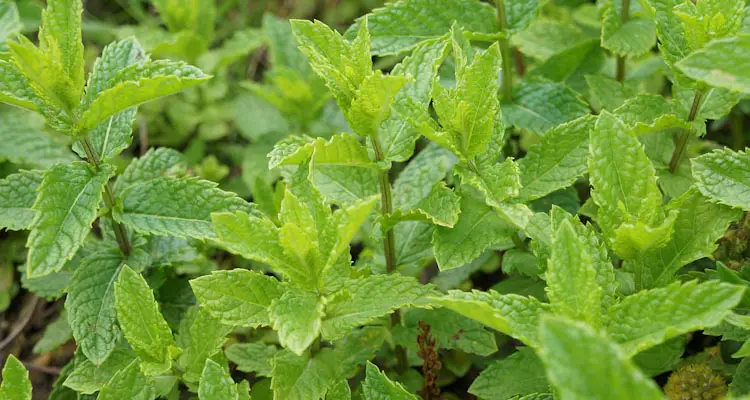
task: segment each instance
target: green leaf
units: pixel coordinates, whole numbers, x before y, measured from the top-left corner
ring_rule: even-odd
[[[312,76],[312,70],[304,54],[300,51],[292,33],[291,23],[285,19],[277,17],[270,13],[264,13],[263,18],[263,32],[269,49],[271,64],[274,68],[281,67],[290,68],[295,70],[304,76]]]
[[[15,3],[3,1],[0,5],[0,29],[0,52],[5,52],[7,49],[4,42],[14,34],[22,30],[22,25],[18,9]]]
[[[115,400],[124,398],[138,400],[152,400],[156,398],[155,388],[153,380],[142,373],[139,364],[139,360],[134,360],[126,367],[115,374],[107,384],[103,386],[96,400]]]
[[[342,337],[352,329],[359,326],[367,324],[379,317],[389,314],[397,309],[413,305],[426,304],[426,297],[434,293],[432,285],[422,285],[412,278],[399,275],[374,275],[366,278],[347,280],[343,286],[345,289],[338,292],[328,299],[325,310],[325,316],[321,330],[323,337],[327,340],[334,340]]]
[[[353,37],[365,19],[372,35],[372,54],[379,55],[398,54],[409,50],[427,40],[439,37],[450,31],[451,27],[454,23],[468,31],[487,36],[497,34],[498,27],[494,9],[488,4],[473,0],[446,0],[438,5],[428,0],[400,0],[377,9],[371,13],[357,20],[356,24],[352,25],[347,32],[347,37]],[[429,12],[430,18],[422,18],[425,12]]]
[[[127,109],[158,98],[170,95],[201,83],[210,78],[197,69],[184,63],[164,60],[159,60],[140,64],[133,64],[118,71],[110,81],[111,87],[100,92],[93,100],[78,121],[75,128],[78,133],[87,133],[114,115]]]
[[[591,132],[589,167],[590,180],[593,187],[592,197],[601,210],[597,214],[598,222],[611,242],[616,240],[616,230],[624,224],[635,224],[642,223],[648,226],[660,223],[662,198],[661,193],[657,187],[655,171],[641,144],[630,129],[625,126],[621,120],[605,110],[599,117],[594,128]]]
[[[687,111],[681,111],[675,101],[670,101],[659,95],[640,94],[627,100],[620,106],[613,111],[613,114],[619,118],[624,123],[632,128],[634,133],[642,138],[646,134],[653,132],[663,135],[663,131],[671,129],[681,129],[693,132],[697,136],[702,136],[705,132],[705,124],[702,120],[698,122],[690,122],[686,121]],[[691,92],[691,101],[693,95]]]
[[[322,317],[324,316],[324,304],[315,292],[288,290],[278,298],[273,300],[268,310],[273,323],[273,329],[278,332],[280,344],[286,348],[301,356],[309,346],[320,335]]]
[[[613,110],[622,105],[628,99],[637,94],[637,90],[631,85],[618,81],[613,78],[606,76],[605,75],[586,75],[585,80],[593,97],[598,101],[599,106],[603,109]]]
[[[75,366],[71,373],[65,378],[63,385],[83,394],[92,394],[98,391],[112,379],[117,372],[123,370],[129,365],[135,361],[138,366],[137,357],[133,351],[124,347],[117,347],[104,362],[97,366],[91,361],[87,359],[82,359],[75,363]]]
[[[13,62],[0,59],[0,102],[12,105],[33,111],[37,110],[37,104],[42,102],[41,101],[26,77]]]
[[[601,322],[600,318],[602,290],[597,281],[596,274],[592,264],[592,257],[583,238],[576,231],[572,224],[566,220],[560,226],[553,236],[551,256],[548,265],[546,275],[547,287],[546,291],[555,314],[577,320],[583,321],[596,328]]]
[[[484,152],[491,139],[499,110],[499,101],[497,96],[498,84],[497,76],[500,65],[500,52],[498,44],[494,44],[485,51],[477,55],[470,64],[456,70],[456,87],[452,89],[445,89],[437,85],[433,90],[433,104],[444,131],[449,136],[453,146],[458,150],[458,155],[462,160],[467,161]],[[455,63],[462,65],[466,64],[466,60],[462,58]],[[454,45],[454,52],[458,51]]]
[[[677,61],[685,57],[691,52],[691,48],[686,38],[685,30],[681,21],[674,11],[675,6],[681,2],[677,0],[650,0],[649,2],[655,13],[655,19],[659,44],[659,48],[667,64],[671,66]]]
[[[234,328],[229,325],[225,325],[209,314],[211,314],[206,308],[202,308],[197,311],[194,319],[187,332],[188,335],[187,346],[180,342],[183,347],[184,351],[180,356],[178,362],[182,365],[185,373],[182,380],[193,383],[198,383],[205,364],[208,358],[221,351],[223,345],[227,339],[227,335],[231,333]],[[184,332],[180,330],[181,338],[184,338]],[[181,326],[181,329],[185,326],[184,322]]]
[[[378,135],[381,123],[390,116],[390,109],[398,92],[407,82],[407,77],[395,75],[384,75],[379,70],[364,78],[354,95],[351,105],[344,111],[350,125],[354,132],[364,137],[374,137]]]
[[[615,344],[585,325],[556,318],[545,318],[542,323],[540,334],[542,345],[540,356],[546,366],[548,379],[556,389],[556,393],[562,400],[575,399],[612,399],[623,400],[636,398],[641,399],[663,399],[664,397],[655,383],[642,373]]]
[[[367,24],[362,25],[352,43],[348,42],[337,32],[319,21],[291,20],[292,30],[301,50],[309,59],[312,69],[323,79],[338,103],[341,110],[346,114],[355,96],[357,90],[364,79],[372,74],[372,62],[370,52],[370,35],[367,29]]]
[[[512,34],[518,33],[528,27],[537,16],[541,8],[545,3],[539,0],[504,0],[505,4],[508,28],[509,32]]]
[[[104,164],[97,170],[82,161],[69,164],[59,164],[46,171],[41,184],[38,189],[38,196],[32,208],[37,214],[32,225],[27,244],[28,250],[27,273],[28,277],[41,276],[60,270],[66,261],[72,258],[90,231],[91,225],[96,218],[105,184],[114,173],[114,169],[109,164]]]
[[[341,378],[342,373],[340,363],[331,349],[321,349],[311,360],[308,355],[299,356],[288,350],[279,352],[273,359],[272,380],[271,387],[274,392],[274,398],[290,400],[317,400],[323,398],[327,390],[336,383],[337,379]]]
[[[234,382],[229,373],[226,369],[211,359],[207,359],[201,377],[198,392],[199,399],[204,400],[238,400],[238,392]]]
[[[437,340],[437,348],[446,349],[454,349],[478,355],[487,356],[497,351],[497,346],[495,342],[495,335],[481,324],[446,308],[428,309],[413,308],[401,313],[405,333],[409,333],[408,344],[416,344],[413,339],[419,335],[419,324],[421,320],[431,326],[431,337]]]
[[[579,95],[564,84],[538,79],[530,82],[523,81],[514,93],[513,102],[502,106],[503,114],[507,123],[521,129],[527,129],[532,132],[541,135],[556,126],[580,117],[589,113],[588,105],[581,99]]]
[[[281,140],[275,144],[272,151],[268,154],[269,162],[268,168],[273,169],[282,165],[296,165],[308,160],[312,153],[317,140],[309,136],[299,136],[293,135]]]
[[[474,260],[490,247],[504,240],[516,230],[493,209],[466,191],[463,192],[461,202],[461,212],[457,223],[451,228],[438,226],[433,236],[434,252],[439,268],[445,270],[460,267]]]
[[[136,39],[130,38],[110,44],[103,49],[101,57],[96,60],[89,78],[85,95],[83,101],[83,107],[89,107],[94,100],[101,92],[112,88],[113,84],[117,83],[116,78],[117,74],[126,67],[136,64],[141,65],[147,60],[144,50]],[[132,125],[137,109],[133,107],[113,115],[102,122],[87,134],[97,154],[104,160],[112,158],[128,147],[131,142]],[[78,145],[77,151],[82,157],[86,154]]]
[[[106,360],[115,347],[119,332],[116,322],[114,284],[117,280],[124,260],[117,250],[107,250],[94,253],[87,257],[81,262],[81,266],[75,271],[70,281],[65,307],[68,312],[69,322],[79,348],[87,358],[96,364],[100,364]]]
[[[520,170],[521,185],[520,198],[526,200],[532,200],[540,198],[558,189],[572,185],[575,181],[586,173],[587,168],[589,133],[594,126],[595,118],[591,116],[586,116],[563,124],[551,129],[543,135],[539,143],[531,146],[524,157],[517,163]]]
[[[666,287],[637,293],[627,297],[609,309],[607,331],[612,338],[621,345],[624,353],[631,356],[679,335],[718,324],[742,298],[744,287],[714,281],[698,284],[695,280],[683,284],[676,282]]]
[[[460,211],[459,207],[460,199],[444,182],[439,182],[434,185],[432,189],[421,201],[405,211],[397,209],[383,221],[385,226],[394,225],[399,221],[413,220],[430,222],[434,224],[449,227],[453,227],[458,220]]]
[[[377,400],[381,399],[400,400],[418,400],[416,396],[408,392],[400,383],[392,381],[373,364],[368,361],[366,365],[365,379],[362,384],[362,395],[365,400]]]
[[[581,30],[574,25],[548,19],[536,19],[530,24],[528,28],[511,36],[511,44],[518,48],[523,54],[541,60],[545,60],[572,47],[581,42],[586,40],[586,37]]]
[[[656,43],[656,28],[654,22],[649,15],[644,16],[638,15],[631,15],[624,23],[621,16],[624,1],[609,0],[605,2],[602,11],[602,25],[601,42],[602,46],[619,56],[626,56],[637,57],[646,53],[652,49]]]
[[[544,313],[552,311],[549,304],[542,303],[534,298],[524,297],[512,294],[502,295],[492,290],[488,292],[475,291],[471,292],[454,291],[449,292],[446,296],[432,299],[437,303],[458,313],[482,323],[505,334],[513,337],[532,347],[538,347],[537,330],[540,316]]]
[[[543,364],[529,347],[519,347],[518,351],[503,359],[492,363],[480,373],[469,388],[470,393],[480,398],[495,399],[507,399],[529,394],[548,391],[550,386],[547,381]]]
[[[713,201],[733,207],[741,208],[745,210],[750,210],[750,162],[750,153],[743,151],[736,152],[726,148],[714,151],[691,160],[693,175],[697,181],[696,185],[701,193]]]
[[[225,349],[225,354],[228,360],[236,364],[238,370],[245,372],[253,372],[260,376],[271,377],[271,361],[275,355],[279,351],[276,346],[259,343],[235,343]]]
[[[352,396],[351,393],[351,389],[347,380],[341,380],[330,388],[326,394],[326,400],[351,400]]]
[[[396,94],[390,114],[380,125],[379,137],[385,161],[406,161],[414,152],[415,143],[420,136],[419,131],[411,124],[409,119],[401,114],[400,107],[415,108],[422,112],[427,112],[432,88],[438,78],[438,70],[448,54],[449,42],[440,37],[425,42],[416,47],[413,52],[393,68],[391,75],[411,77],[411,81],[407,82]]]
[[[485,196],[487,205],[492,205],[499,204],[505,201],[518,196],[521,188],[519,167],[511,158],[507,158],[502,162],[497,163],[487,166],[482,166],[481,169],[466,168],[461,165],[454,167],[454,171],[461,179],[462,184],[471,186],[480,191]]]
[[[750,73],[742,67],[750,61],[750,36],[738,36],[711,41],[703,48],[692,53],[675,64],[686,76],[711,86],[725,88],[746,93],[750,91]]]
[[[378,190],[378,167],[375,162],[371,161],[366,148],[355,135],[347,134],[334,135],[329,141],[318,138],[313,147],[310,164],[312,171],[312,180],[319,191],[333,204],[346,205],[376,194]]]
[[[370,326],[354,330],[342,338],[334,342],[334,352],[342,367],[345,377],[350,378],[358,374],[360,366],[369,360],[373,359],[377,353],[381,350],[383,345],[390,337],[388,329],[383,326]]]
[[[117,311],[117,318],[125,338],[142,360],[141,364],[147,374],[156,375],[169,369],[171,364],[170,347],[176,345],[170,329],[160,312],[152,291],[142,276],[127,266],[123,267],[115,285],[115,307]]]
[[[37,196],[36,190],[42,182],[42,173],[33,171],[21,171],[17,173],[9,175],[4,179],[0,180],[0,222],[0,228],[4,228],[10,230],[18,230],[27,229],[32,226],[36,213],[32,208]]]
[[[271,322],[268,313],[268,308],[274,300],[280,298],[284,291],[284,285],[276,279],[257,272],[240,269],[236,269],[229,271],[218,271],[189,281],[196,297],[202,308],[225,324],[249,327],[270,326]]]
[[[28,372],[24,366],[13,354],[8,356],[2,371],[2,376],[3,380],[0,386],[0,397],[4,400],[31,400],[32,396],[32,386],[30,381]]]
[[[84,82],[84,47],[82,41],[81,16],[83,8],[81,0],[57,0],[47,3],[47,7],[42,14],[42,24],[39,34],[40,49],[49,54],[55,54],[62,64],[64,73],[73,83],[73,87],[78,90],[78,94],[82,93]]]
[[[215,238],[211,221],[211,213],[240,211],[253,212],[255,207],[233,193],[218,189],[216,183],[196,178],[185,178],[181,179],[163,176],[130,186],[122,192],[122,206],[114,210],[113,215],[115,219],[139,232],[148,234],[186,238],[207,239]]]
[[[69,151],[66,144],[55,137],[48,135],[44,129],[44,119],[39,116],[15,107],[0,106],[0,124],[5,128],[0,131],[0,158],[8,160],[13,163],[46,168],[59,163],[68,163],[77,159],[73,153]]]
[[[159,148],[157,149],[151,149],[141,157],[130,162],[123,172],[118,177],[115,183],[114,188],[115,193],[119,194],[129,187],[136,184],[146,182],[162,176],[174,176],[183,174],[187,169],[187,163],[184,156],[177,151],[169,148]]]

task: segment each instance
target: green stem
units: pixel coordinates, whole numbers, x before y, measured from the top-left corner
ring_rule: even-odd
[[[669,171],[673,174],[675,172],[679,164],[681,158],[686,148],[692,133],[685,129],[681,134],[669,164]],[[693,101],[687,121],[690,122],[694,121],[700,106],[701,101],[703,94],[700,90],[695,93]]]
[[[622,55],[623,56],[617,56],[616,75],[616,79],[620,82],[624,82],[626,74],[626,56]],[[630,0],[622,0],[621,7],[620,20],[622,26],[627,22],[629,18],[629,14]]]
[[[512,67],[513,59],[510,44],[506,10],[504,0],[496,0],[497,18],[500,32],[504,37],[498,40],[502,58],[502,82],[503,102],[509,102],[512,100],[513,88],[513,71]]]
[[[638,292],[643,289],[643,262],[642,258],[640,258],[635,260],[634,283],[635,292]]]
[[[132,250],[131,246],[127,238],[125,228],[114,220],[114,218],[110,218],[110,219],[117,243],[121,250],[126,256],[129,255]],[[89,138],[85,137],[79,141],[87,156],[88,162],[98,169],[101,164],[100,160]],[[110,215],[112,210],[115,206],[116,202],[110,183],[107,182],[104,189],[104,194],[103,199],[109,210]]]

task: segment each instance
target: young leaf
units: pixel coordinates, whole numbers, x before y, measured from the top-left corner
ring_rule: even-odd
[[[38,106],[41,101],[25,76],[13,62],[0,59],[0,102],[23,108],[32,111],[36,111]]]
[[[473,382],[468,391],[475,396],[482,398],[498,398],[507,399],[529,394],[544,392],[549,390],[549,385],[547,381],[543,364],[529,347],[519,347],[518,351],[505,358],[488,365]]]
[[[502,295],[494,291],[485,292],[477,291],[470,292],[450,291],[447,296],[432,299],[437,303],[467,317],[474,319],[490,327],[515,338],[532,347],[538,347],[537,330],[541,314],[552,311],[549,304],[543,303],[534,298],[524,297],[512,294]]]
[[[127,109],[152,100],[169,95],[199,84],[210,78],[198,69],[183,63],[164,60],[160,60],[139,64],[133,64],[117,72],[111,81],[112,86],[104,90],[97,95],[79,119],[75,128],[79,134],[84,134],[95,128],[109,118]]]
[[[741,211],[723,205],[710,202],[694,188],[679,198],[674,200],[667,205],[667,212],[677,209],[679,213],[674,224],[674,232],[671,239],[664,247],[651,250],[645,253],[642,261],[645,268],[648,287],[657,287],[666,285],[672,281],[674,276],[680,268],[689,263],[704,257],[710,257],[716,248],[716,241],[723,236],[730,223],[737,220],[741,217]]]
[[[72,81],[73,87],[78,90],[78,96],[83,91],[84,81],[84,47],[82,41],[82,31],[81,24],[83,7],[81,0],[54,0],[47,3],[47,7],[42,14],[42,25],[39,32],[39,41],[41,50],[46,53],[57,55],[62,65],[63,73]]]
[[[189,281],[198,301],[204,310],[225,324],[255,328],[263,325],[270,326],[271,322],[268,313],[268,308],[274,300],[280,297],[284,290],[284,285],[274,278],[257,272],[240,269],[236,269],[229,271],[218,271]]]
[[[362,395],[365,400],[392,399],[390,400],[417,400],[416,396],[410,393],[399,383],[391,381],[388,377],[379,370],[375,365],[368,361],[366,366],[365,379],[362,384]]]
[[[742,66],[750,62],[748,55],[750,51],[750,36],[737,36],[716,40],[711,42],[701,49],[692,53],[680,61],[676,65],[684,74],[691,78],[711,86],[725,88],[746,93],[750,91],[750,73]]]
[[[340,338],[354,328],[366,324],[379,317],[389,314],[397,309],[416,304],[426,304],[426,297],[434,293],[431,285],[422,285],[412,278],[399,275],[374,275],[366,278],[347,280],[343,287],[346,288],[328,299],[325,310],[325,316],[321,330],[323,337],[328,340],[334,340]]]
[[[103,386],[107,384],[117,372],[123,370],[134,361],[138,358],[133,351],[124,347],[117,347],[104,362],[97,366],[91,361],[87,359],[79,360],[68,376],[64,380],[65,386],[83,394],[92,394],[101,390]]]
[[[69,341],[72,337],[72,330],[68,322],[67,313],[63,310],[55,321],[49,324],[46,328],[42,337],[34,346],[33,350],[34,354],[46,354],[58,348]]]
[[[564,84],[541,79],[530,81],[523,81],[514,94],[513,102],[502,106],[502,110],[506,123],[521,129],[527,129],[534,133],[541,135],[556,126],[566,122],[571,121],[589,113],[588,105],[581,99],[579,95]]]
[[[0,398],[4,400],[32,400],[32,386],[29,377],[28,372],[24,366],[12,353],[8,357],[2,370],[2,382],[0,385]]]
[[[713,201],[733,207],[741,208],[745,210],[750,210],[750,153],[743,151],[735,152],[728,149],[720,149],[691,160],[693,175],[697,182],[697,186],[701,193]]]
[[[288,290],[280,297],[272,301],[268,311],[273,323],[273,329],[277,331],[281,345],[286,348],[301,356],[309,346],[320,334],[322,317],[324,316],[324,304],[314,292],[295,290]]]
[[[437,262],[441,270],[445,270],[460,267],[472,261],[493,245],[505,240],[507,236],[514,232],[515,228],[507,222],[493,209],[466,191],[464,191],[461,201],[461,213],[456,224],[451,228],[438,226],[433,236],[434,251]]]
[[[159,374],[169,369],[171,362],[171,354],[170,347],[176,345],[170,329],[160,312],[152,291],[142,276],[127,266],[123,267],[115,285],[115,307],[117,311],[117,318],[124,335],[128,342],[142,360],[141,364],[147,374]]]
[[[244,372],[253,372],[260,376],[271,377],[271,361],[279,351],[276,346],[270,345],[266,345],[262,343],[235,343],[225,349],[225,355],[229,361],[237,364],[237,369]]]
[[[74,273],[70,281],[65,307],[68,312],[69,323],[79,348],[87,359],[99,365],[107,359],[115,347],[119,332],[116,321],[114,289],[114,284],[117,280],[124,260],[117,250],[104,250],[92,254],[84,259],[78,269]]]
[[[462,184],[468,185],[478,190],[485,196],[485,200],[487,204],[492,206],[503,203],[505,201],[518,196],[521,188],[519,167],[511,158],[507,158],[502,162],[497,163],[487,166],[483,166],[477,171],[471,168],[466,168],[461,165],[454,167],[454,171],[461,179]]]
[[[546,276],[547,286],[546,291],[555,314],[586,322],[590,325],[596,327],[602,322],[600,317],[602,289],[598,284],[595,271],[592,264],[592,257],[587,248],[585,241],[576,231],[572,224],[566,220],[560,226],[555,233],[552,243],[551,257],[549,261]]]
[[[488,4],[473,0],[446,0],[438,5],[428,0],[400,0],[378,9],[360,19],[347,30],[347,37],[354,37],[363,21],[367,21],[372,37],[372,54],[377,55],[399,54],[409,50],[426,40],[442,36],[450,30],[452,25],[456,24],[473,33],[489,35],[498,33],[498,27],[494,9]],[[421,18],[424,12],[429,12],[430,18]]]
[[[234,194],[218,189],[216,183],[195,178],[186,178],[182,179],[164,176],[130,186],[122,192],[122,207],[114,210],[113,215],[115,219],[139,232],[156,235],[166,235],[184,238],[209,239],[215,238],[211,222],[211,213],[240,211],[253,212],[255,207]]]
[[[624,1],[607,0],[604,4],[602,11],[602,24],[601,45],[605,48],[620,56],[628,56],[637,57],[642,55],[652,49],[656,43],[656,28],[654,22],[650,16],[632,15],[625,21],[621,18]]]
[[[185,373],[182,378],[187,382],[198,383],[199,381],[205,364],[209,358],[220,351],[229,334],[233,331],[233,327],[228,325],[223,324],[211,315],[205,308],[201,308],[197,312],[195,317],[187,332],[188,337],[186,346],[182,343],[180,343],[184,350],[180,357],[179,362],[184,368]],[[181,329],[181,339],[186,335]],[[181,328],[186,327],[183,321]]]
[[[390,108],[395,99],[398,92],[407,82],[407,77],[395,75],[383,75],[381,71],[376,72],[364,78],[356,92],[350,106],[345,112],[348,121],[352,129],[361,136],[373,137],[378,136],[380,125],[390,114]]]
[[[114,173],[114,169],[109,164],[104,164],[97,170],[83,162],[75,162],[67,165],[61,164],[54,166],[45,172],[36,200],[32,208],[36,214],[27,243],[28,250],[27,273],[28,277],[41,276],[60,270],[66,261],[72,258],[89,232],[91,225],[96,218],[105,184]]]
[[[556,190],[570,185],[587,171],[589,132],[594,126],[595,118],[591,116],[585,116],[569,122],[559,125],[545,133],[539,142],[528,149],[527,154],[517,163],[520,170],[521,185],[520,198],[526,200],[532,200],[540,198]]]
[[[615,344],[585,325],[556,318],[545,318],[540,329],[540,338],[542,345],[540,356],[547,368],[547,376],[562,400],[583,399],[599,399],[604,398],[616,400],[637,399],[663,399],[664,397],[655,383],[642,373]]]
[[[33,223],[36,213],[32,208],[37,196],[36,190],[42,182],[42,174],[34,171],[21,171],[17,173],[9,175],[4,179],[0,180],[0,222],[0,228],[4,228],[10,230],[17,230],[28,229]]]
[[[147,59],[145,51],[136,39],[130,38],[110,44],[103,49],[101,57],[96,60],[91,74],[88,81],[83,103],[83,107],[89,107],[93,101],[102,91],[110,89],[117,74],[126,67],[135,64],[143,64]],[[112,158],[130,145],[133,120],[137,109],[133,107],[111,116],[87,134],[97,154],[104,160]],[[76,150],[82,157],[86,154],[78,145]]]
[[[237,387],[226,369],[211,359],[207,359],[202,373],[198,390],[199,399],[204,400],[238,400],[238,394]]]
[[[123,398],[138,400],[152,400],[156,398],[155,389],[153,380],[142,373],[139,364],[139,360],[135,359],[129,365],[115,374],[107,384],[103,386],[96,400],[118,400]]]
[[[273,358],[272,379],[271,388],[273,389],[275,398],[291,400],[317,400],[322,398],[328,389],[340,379],[342,374],[341,366],[333,351],[329,349],[321,349],[311,360],[308,355],[299,356],[288,350],[280,352]]]

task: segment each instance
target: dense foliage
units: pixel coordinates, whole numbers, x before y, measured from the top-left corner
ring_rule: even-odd
[[[226,0],[159,0],[87,5],[85,19],[82,0],[48,0],[44,10],[31,1],[0,2],[0,183],[0,300],[3,365],[0,400],[55,399],[367,400],[454,399],[750,399],[750,161],[744,124],[750,109],[750,10],[743,0],[495,0],[396,0],[375,8],[368,2],[346,1],[320,8],[311,2],[256,5]]]

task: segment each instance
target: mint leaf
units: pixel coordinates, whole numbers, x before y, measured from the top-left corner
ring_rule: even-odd
[[[543,18],[534,20],[527,28],[511,36],[511,44],[518,48],[523,54],[541,60],[545,60],[587,39],[584,33],[574,25]]]
[[[548,391],[550,386],[547,381],[544,366],[532,350],[527,347],[520,347],[516,352],[487,366],[473,382],[468,392],[480,398],[502,398],[507,399],[516,396]]]
[[[28,372],[22,363],[12,354],[8,356],[2,371],[2,376],[3,380],[0,386],[0,397],[4,400],[31,400],[32,396],[32,386],[30,381]]]
[[[253,372],[260,376],[264,376],[269,377],[271,373],[271,361],[279,350],[276,346],[259,343],[235,343],[225,349],[225,354],[228,360],[236,364],[238,370],[245,372]]]
[[[157,98],[169,95],[199,84],[210,78],[198,69],[181,62],[159,60],[140,64],[133,64],[120,70],[111,78],[109,88],[99,92],[79,119],[75,128],[80,133],[86,133],[116,114],[130,108]]]
[[[532,347],[538,347],[537,330],[540,316],[544,313],[551,311],[551,307],[547,304],[539,302],[537,299],[519,296],[514,294],[502,295],[494,291],[484,292],[479,291],[463,292],[454,290],[449,292],[446,296],[432,299],[437,303],[458,313],[480,322],[485,325],[517,339]]]
[[[288,290],[278,298],[273,300],[268,310],[273,323],[273,328],[278,332],[280,344],[286,348],[301,356],[307,348],[319,335],[321,328],[321,321],[324,314],[324,304],[315,292]]]
[[[138,366],[137,357],[133,351],[124,347],[117,347],[104,362],[97,366],[91,361],[87,359],[82,359],[75,363],[74,367],[70,373],[64,380],[63,385],[83,394],[92,394],[101,390],[103,386],[107,384],[118,371],[124,370],[127,366],[135,361]]]
[[[639,13],[634,15],[630,15],[627,21],[623,22],[621,17],[623,5],[622,1],[609,0],[604,3],[602,14],[602,27],[601,42],[603,47],[620,56],[628,56],[637,57],[647,52],[653,48],[656,43],[656,27],[650,15],[638,15],[644,13]]]
[[[13,62],[0,59],[0,102],[34,111],[37,110],[37,103],[41,102],[38,96],[29,83],[26,77]]]
[[[378,135],[380,124],[390,115],[390,108],[394,101],[398,92],[407,83],[407,78],[396,75],[383,75],[381,70],[365,77],[357,89],[349,107],[344,111],[352,130],[362,136],[373,137]]]
[[[743,287],[712,281],[699,284],[693,281],[682,284],[677,282],[666,287],[637,293],[626,298],[609,309],[607,332],[616,342],[620,343],[625,354],[632,355],[684,333],[718,324],[741,299],[744,291]]]
[[[169,369],[171,362],[170,347],[176,345],[169,326],[160,313],[152,291],[142,276],[125,265],[122,269],[115,285],[115,307],[117,311],[117,318],[124,335],[128,342],[142,360],[141,364],[144,372],[150,375],[157,375]]]
[[[60,163],[68,163],[77,159],[69,150],[65,143],[47,134],[44,130],[44,119],[19,108],[14,107],[0,106],[0,124],[5,127],[0,133],[0,157],[16,164],[47,168]]]
[[[460,165],[454,168],[454,172],[460,177],[463,184],[473,187],[481,192],[486,198],[487,204],[492,205],[499,204],[505,201],[518,196],[521,188],[520,177],[520,171],[516,163],[510,158],[506,158],[503,162],[482,166],[478,172],[470,168],[466,168]]]
[[[39,44],[42,51],[49,54],[56,54],[62,65],[65,76],[71,80],[73,87],[77,89],[79,94],[83,91],[84,77],[84,49],[82,41],[81,15],[83,10],[82,2],[78,0],[55,0],[48,3],[42,14],[42,26],[39,33]]]
[[[198,392],[199,399],[204,400],[238,400],[238,392],[233,380],[226,369],[211,359],[207,359],[201,377]]]
[[[456,224],[451,228],[438,226],[433,236],[434,251],[437,262],[441,270],[445,270],[460,267],[472,261],[493,245],[506,240],[507,236],[514,233],[515,229],[493,209],[469,193],[463,193],[461,201],[461,213]]]
[[[271,386],[275,397],[291,400],[317,400],[322,398],[330,387],[334,385],[341,376],[341,366],[331,349],[321,349],[311,360],[308,355],[299,356],[288,350],[280,352],[273,358],[272,381]]]
[[[72,330],[68,322],[67,313],[63,310],[55,321],[51,323],[47,326],[41,339],[34,345],[33,352],[36,354],[45,354],[58,348],[69,341],[72,337]]]
[[[4,179],[0,180],[0,222],[0,228],[4,228],[10,230],[18,230],[27,229],[31,227],[37,213],[32,208],[37,196],[36,192],[42,181],[42,173],[31,171],[21,171],[21,172],[9,175]]]
[[[210,313],[205,308],[201,308],[197,312],[192,322],[187,330],[187,343],[182,343],[186,334],[183,330],[186,325],[185,321],[181,323],[180,338],[180,344],[184,351],[180,356],[178,361],[185,371],[183,378],[186,382],[197,383],[200,379],[200,377],[207,359],[221,351],[223,345],[227,339],[227,335],[233,331],[233,326],[225,325],[210,315]],[[187,320],[186,316],[183,321]]]
[[[114,284],[117,280],[123,263],[122,256],[116,250],[106,250],[94,253],[83,259],[80,266],[74,273],[70,281],[65,307],[68,312],[69,320],[76,342],[86,358],[99,365],[106,360],[115,347],[119,332],[116,322]]]
[[[156,398],[155,389],[153,380],[142,373],[139,364],[139,360],[136,359],[123,369],[117,372],[106,385],[103,386],[96,400],[112,400],[125,398],[139,400],[152,400]]]
[[[586,322],[592,326],[598,326],[601,321],[600,317],[602,290],[597,281],[595,271],[592,264],[592,257],[587,248],[587,243],[578,233],[570,222],[566,220],[557,228],[552,241],[551,257],[548,263],[546,275],[547,286],[546,291],[555,314]]]
[[[122,192],[122,207],[114,210],[113,215],[115,219],[141,233],[172,236],[184,238],[211,239],[215,237],[211,222],[211,213],[239,211],[250,212],[254,210],[253,206],[234,194],[218,189],[216,183],[195,178],[158,177],[129,187]]]
[[[586,173],[587,168],[589,133],[594,126],[595,118],[586,116],[557,126],[544,134],[540,142],[530,147],[524,157],[517,163],[520,170],[521,184],[520,198],[531,200],[540,198],[558,189],[571,185],[578,178]]]
[[[692,164],[693,175],[697,182],[697,186],[701,193],[713,201],[733,207],[750,210],[750,176],[746,171],[750,171],[750,154],[745,151],[734,152],[728,149],[720,149],[691,160]]]
[[[15,3],[9,2],[0,3],[0,21],[2,21],[2,27],[0,30],[0,51],[7,51],[4,42],[10,37],[21,30],[22,26],[18,9]]]
[[[750,76],[747,70],[741,67],[749,61],[748,56],[750,49],[750,37],[744,36],[736,36],[713,41],[679,61],[676,65],[684,74],[691,78],[709,85],[746,93],[750,91]]]
[[[37,213],[31,228],[27,244],[28,250],[27,273],[28,277],[41,276],[60,270],[66,261],[72,258],[81,245],[97,215],[97,210],[102,200],[102,192],[107,181],[115,172],[109,164],[103,164],[98,171],[84,162],[75,162],[67,165],[59,164],[45,171],[41,185],[38,189],[38,195],[32,209]]]
[[[654,382],[642,373],[615,344],[584,324],[571,322],[562,319],[549,317],[543,320],[540,330],[540,338],[542,345],[540,356],[546,366],[548,379],[555,388],[561,399],[595,399],[599,398],[618,399],[663,399],[664,397]]]
[[[334,340],[340,338],[354,328],[368,323],[379,317],[389,314],[395,310],[412,305],[427,304],[426,297],[434,293],[431,285],[422,285],[412,278],[399,275],[375,275],[365,278],[347,280],[343,286],[345,289],[338,292],[328,299],[325,310],[325,316],[321,330],[323,337],[328,340]]]
[[[502,105],[502,110],[507,124],[520,129],[527,129],[532,132],[541,135],[552,128],[563,123],[573,120],[589,113],[589,109],[587,105],[578,94],[563,84],[546,80],[539,79],[531,81],[522,81],[514,94],[512,103]]]
[[[490,5],[474,0],[453,0],[442,2],[439,6],[428,0],[400,0],[378,9],[358,20],[356,24],[352,25],[347,32],[347,37],[353,37],[362,23],[366,19],[372,38],[372,54],[379,55],[398,54],[409,50],[426,40],[442,36],[450,30],[453,23],[461,26],[468,31],[486,35],[496,34],[498,27],[494,9]],[[420,17],[424,12],[429,12],[430,18],[425,19]]]
[[[267,311],[273,300],[280,297],[284,290],[284,285],[274,278],[257,272],[240,269],[235,269],[230,271],[218,271],[211,274],[191,280],[190,283],[197,300],[206,311],[225,324],[252,327],[272,324]]]
[[[413,339],[419,335],[419,324],[421,320],[431,326],[431,335],[437,342],[437,347],[444,349],[456,349],[469,353],[487,356],[497,351],[494,334],[480,323],[445,308],[427,309],[411,308],[402,313],[402,322],[405,326],[404,335],[408,334],[408,345],[416,344]]]
[[[114,186],[114,191],[119,194],[130,186],[152,180],[162,176],[171,176],[184,174],[187,169],[187,164],[184,156],[175,150],[168,148],[159,148],[157,149],[151,149],[141,157],[130,162],[123,172],[119,176]]]
[[[391,381],[388,377],[379,370],[375,365],[368,361],[366,366],[365,379],[362,385],[362,395],[365,400],[391,399],[394,400],[417,400],[416,396],[410,393],[399,383]]]

